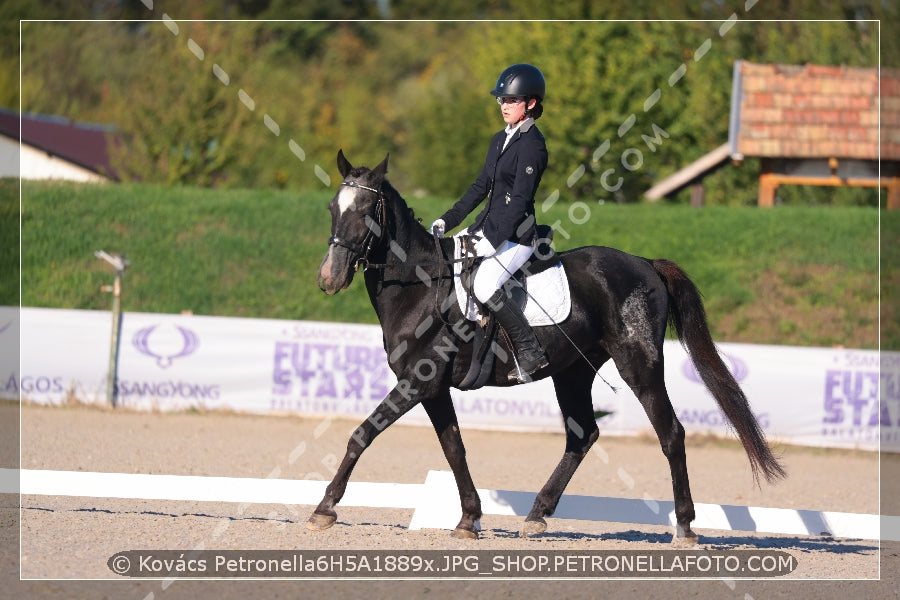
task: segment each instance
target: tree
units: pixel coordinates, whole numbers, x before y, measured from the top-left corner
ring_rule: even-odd
[[[549,87],[540,126],[548,142],[551,160],[540,193],[559,191],[560,200],[637,201],[652,183],[690,163],[727,140],[732,67],[737,58],[761,62],[809,62],[871,67],[878,63],[877,23],[860,21],[814,22],[753,19],[808,14],[818,2],[803,0],[790,4],[699,3],[681,12],[693,21],[382,22],[378,21],[176,22],[177,36],[158,20],[141,23],[27,23],[23,28],[23,108],[117,125],[126,143],[115,152],[126,178],[199,184],[298,188],[321,187],[321,168],[330,173],[338,147],[362,163],[378,161],[390,151],[394,185],[452,197],[460,195],[478,172],[489,136],[503,126],[489,92],[501,70],[514,62],[533,62],[544,71]],[[579,0],[545,3],[484,0],[465,8],[454,1],[441,6],[441,16],[496,17],[523,11],[532,17],[604,19],[647,16],[666,18],[663,5],[637,0],[624,7]],[[172,18],[222,16],[299,17],[376,15],[377,7],[371,0],[296,5],[278,0],[237,0],[217,6],[207,0],[189,0]],[[725,169],[707,181],[707,203],[753,202],[754,173],[747,169]],[[845,18],[865,10],[850,0],[822,10],[822,17]],[[390,4],[394,16],[420,15],[425,9],[419,0],[396,0]],[[871,12],[896,21],[896,9],[882,5]],[[101,1],[72,4],[97,10]]]
[[[224,28],[220,24],[190,24],[190,38],[204,54],[204,60],[200,60],[162,26],[150,27],[138,35],[137,46],[131,57],[133,68],[132,75],[112,82],[112,117],[119,131],[121,144],[113,147],[115,165],[122,179],[203,185],[229,185],[229,169],[241,160],[246,137],[251,134],[249,124],[252,114],[239,100],[236,91],[214,75],[211,63],[205,60],[206,52],[215,57],[238,52],[246,41],[241,35],[247,28]]]

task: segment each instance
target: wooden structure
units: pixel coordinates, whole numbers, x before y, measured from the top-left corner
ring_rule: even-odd
[[[738,164],[746,157],[760,158],[758,206],[773,206],[777,188],[782,185],[859,186],[888,188],[888,209],[900,209],[900,70],[869,69],[840,66],[755,64],[740,60],[735,62],[729,128],[729,141],[690,165],[654,185],[645,195],[652,200],[677,192],[687,185],[692,185],[692,204],[702,204],[702,178],[729,160]]]

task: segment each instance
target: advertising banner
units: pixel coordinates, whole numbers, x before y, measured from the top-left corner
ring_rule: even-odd
[[[231,410],[240,412],[366,418],[397,382],[383,349],[381,328],[371,325],[141,313],[123,313],[114,391],[117,407],[141,410]],[[810,348],[719,343],[722,358],[743,389],[767,437],[784,442],[818,446],[900,451],[900,353],[834,348]],[[25,308],[0,308],[0,386],[0,396],[43,404],[106,403],[110,353],[111,315],[107,312]],[[552,381],[545,380],[522,386],[451,392],[462,427],[538,431],[564,431]],[[734,436],[712,396],[701,382],[686,352],[677,341],[666,341],[664,351],[667,390],[678,417],[688,432]],[[653,432],[640,403],[609,361],[600,369],[593,388],[593,409],[611,413],[597,422],[604,434],[632,435]],[[419,406],[401,419],[401,423],[429,423],[423,409]],[[9,341],[19,338],[19,357],[9,351]]]

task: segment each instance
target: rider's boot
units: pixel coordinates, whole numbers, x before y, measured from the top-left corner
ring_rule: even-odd
[[[499,288],[486,303],[488,308],[493,312],[501,326],[507,331],[514,346],[518,368],[514,368],[509,374],[509,380],[517,380],[522,383],[531,381],[530,375],[550,364],[542,347],[519,306],[511,299],[507,298],[505,290]]]

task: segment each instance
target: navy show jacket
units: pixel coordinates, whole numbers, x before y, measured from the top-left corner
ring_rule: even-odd
[[[548,162],[548,154],[543,136],[535,125],[533,119],[527,118],[519,127],[505,148],[506,130],[501,130],[492,138],[483,167],[474,182],[462,197],[442,216],[448,232],[456,227],[487,197],[487,203],[468,230],[471,234],[482,229],[484,235],[496,249],[506,240],[529,246],[536,239],[534,196]]]

